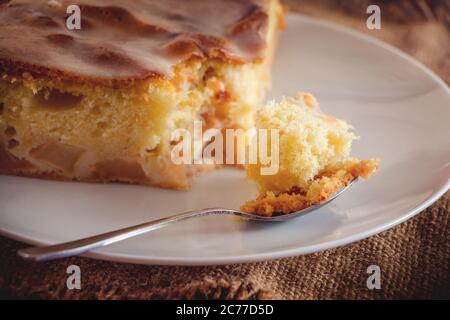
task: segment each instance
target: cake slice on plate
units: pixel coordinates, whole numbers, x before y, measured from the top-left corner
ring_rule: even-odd
[[[76,2],[81,12],[81,30],[68,30],[66,26],[67,8],[74,2],[66,0],[13,0],[0,5],[0,173],[59,179],[108,182],[117,181],[153,185],[184,190],[189,187],[189,176],[204,169],[198,165],[173,164],[170,157],[171,133],[178,128],[192,130],[195,120],[203,121],[205,128],[249,128],[253,126],[255,112],[263,101],[270,79],[270,67],[274,50],[277,30],[282,23],[283,11],[277,0],[136,0],[130,1],[108,0],[81,0]]]

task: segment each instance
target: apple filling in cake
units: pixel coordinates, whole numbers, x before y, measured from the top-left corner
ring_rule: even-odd
[[[243,205],[240,210],[250,213],[265,216],[271,216],[277,214],[288,214],[322,202],[359,177],[366,179],[378,170],[379,159],[360,160],[350,157],[351,146],[353,141],[357,138],[351,130],[351,126],[344,121],[333,117],[321,111],[316,100],[310,93],[298,93],[292,98],[284,99],[279,103],[271,102],[259,111],[256,126],[260,129],[276,129],[279,133],[279,169],[275,174],[267,175],[261,175],[262,163],[248,164],[246,168],[248,177],[257,183],[260,193],[258,198]]]
[[[191,130],[196,120],[203,121],[205,127],[224,128],[250,128],[254,126],[255,113],[263,101],[270,79],[270,67],[275,45],[276,32],[282,19],[282,9],[277,0],[229,0],[107,1],[93,0],[77,1],[81,11],[81,30],[66,29],[67,8],[71,1],[14,0],[0,6],[0,173],[47,178],[102,182],[115,181],[153,185],[183,190],[189,188],[189,177],[196,172],[208,169],[198,165],[176,165],[171,160],[171,133],[178,128]]]

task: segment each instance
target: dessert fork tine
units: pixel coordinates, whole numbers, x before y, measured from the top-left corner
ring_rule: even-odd
[[[278,222],[285,221],[307,214],[320,208],[328,204],[339,196],[357,181],[357,178],[348,185],[320,204],[314,205],[299,211],[284,215],[279,215],[268,217],[249,214],[241,211],[223,208],[210,208],[186,212],[140,224],[82,239],[54,245],[25,248],[18,251],[18,255],[27,260],[38,261],[38,262],[59,259],[81,254],[102,247],[149,232],[165,227],[173,223],[183,221],[191,218],[215,215],[233,215],[247,220],[269,222]]]

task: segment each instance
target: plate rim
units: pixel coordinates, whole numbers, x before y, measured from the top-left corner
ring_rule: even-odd
[[[444,184],[430,196],[415,207],[407,212],[403,215],[387,223],[383,223],[367,230],[336,240],[327,241],[322,243],[309,246],[275,251],[270,253],[257,253],[221,258],[214,257],[210,258],[196,258],[154,257],[148,256],[144,258],[138,257],[132,254],[125,254],[94,252],[84,254],[79,256],[89,258],[122,263],[153,265],[180,266],[207,266],[248,263],[271,260],[304,255],[344,246],[370,237],[392,228],[397,225],[410,219],[430,206],[446,193],[450,188],[450,175]],[[301,20],[314,25],[330,28],[380,47],[402,58],[421,70],[450,96],[450,87],[436,73],[412,56],[390,44],[354,29],[318,18],[296,13],[291,13],[287,16],[288,20],[295,19]],[[32,245],[47,245],[51,243],[40,242],[14,232],[10,232],[0,227],[0,235],[4,236],[11,239]]]

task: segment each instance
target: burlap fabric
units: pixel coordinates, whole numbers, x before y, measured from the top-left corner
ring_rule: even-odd
[[[25,245],[0,237],[0,296],[8,298],[101,299],[201,298],[270,299],[315,299],[450,298],[450,262],[449,193],[434,205],[412,219],[388,231],[348,246],[306,256],[249,264],[212,267],[169,267],[120,264],[75,257],[61,261],[38,264],[21,261],[14,253]],[[426,64],[448,82],[450,81],[450,55],[449,16],[450,8],[447,1],[371,1],[381,5],[383,16],[381,31],[368,31],[365,26],[366,1],[312,0],[308,1],[290,1],[291,11],[295,10],[355,28],[384,40],[404,50]],[[68,290],[66,286],[66,268],[72,264],[80,266],[82,273],[82,290]],[[368,290],[366,286],[367,267],[373,263],[381,267],[381,290]]]

